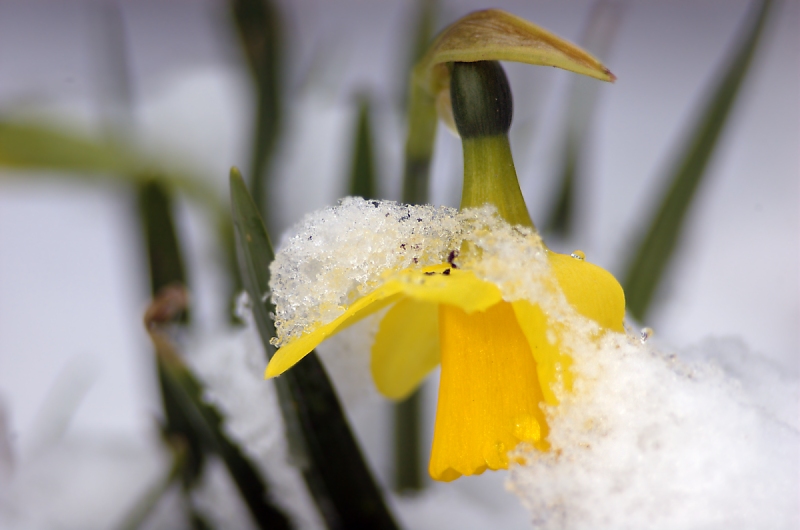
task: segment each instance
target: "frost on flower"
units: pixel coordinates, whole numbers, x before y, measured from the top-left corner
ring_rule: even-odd
[[[368,201],[353,197],[343,199],[340,205],[309,214],[294,230],[294,234],[284,240],[282,247],[270,267],[272,298],[276,306],[276,345],[281,345],[322,324],[329,323],[342,314],[348,305],[377,285],[382,274],[414,266],[421,267],[441,263],[452,249],[458,249],[461,229],[456,208],[405,205],[387,201]]]
[[[789,374],[731,340],[707,340],[692,353],[668,354],[633,337],[610,333],[596,343],[573,346],[575,389],[553,410],[548,411],[551,451],[544,453],[519,446],[510,469],[508,488],[517,494],[530,512],[535,528],[548,529],[702,528],[707,529],[797,528],[800,523],[800,436],[798,432],[798,375]]]
[[[430,207],[410,207],[389,203],[348,198],[341,205],[310,216],[277,257],[272,270],[280,348],[267,369],[267,376],[278,376],[326,338],[373,312],[388,306],[372,348],[372,373],[378,389],[389,398],[399,399],[407,396],[438,363],[443,365],[430,472],[439,481],[508,467],[507,453],[522,441],[547,450],[547,425],[540,403],[556,404],[559,387],[570,388],[569,358],[560,338],[564,332],[595,335],[603,329],[621,330],[625,304],[618,284],[607,272],[582,260],[550,252],[531,227],[513,226],[498,218],[493,207],[457,211]]]
[[[512,117],[511,89],[500,64],[492,61],[452,63],[450,86],[453,115],[464,148],[464,178],[460,212],[354,199],[310,217],[273,263],[271,288],[277,309],[277,351],[267,367],[266,377],[276,377],[292,367],[323,340],[371,314],[386,309],[371,349],[371,371],[377,388],[388,398],[401,399],[410,394],[431,370],[441,363],[440,387],[429,472],[434,479],[443,481],[509,467],[508,451],[524,442],[546,452],[548,429],[542,403],[557,405],[560,388],[569,390],[572,383],[567,335],[598,337],[608,331],[622,331],[625,295],[611,274],[583,260],[548,251],[534,229],[517,180],[507,135]]]

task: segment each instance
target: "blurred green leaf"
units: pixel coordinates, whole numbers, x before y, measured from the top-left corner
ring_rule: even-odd
[[[0,120],[0,166],[20,170],[49,170],[68,173],[77,178],[104,181],[115,179],[125,182],[135,183],[152,180],[154,173],[160,179],[167,182],[173,189],[178,190],[202,204],[210,211],[217,215],[226,210],[216,191],[206,184],[204,178],[167,167],[165,163],[148,159],[125,144],[108,139],[108,136],[97,139],[64,129],[38,123]]]
[[[280,76],[281,70],[281,49],[282,41],[280,13],[271,0],[230,0],[236,26],[257,88],[257,107],[253,132],[251,173],[252,177],[251,190],[262,216],[266,219],[266,194],[269,188],[269,165],[280,130],[282,109]]]
[[[354,137],[354,146],[349,191],[349,195],[361,197],[365,199],[372,199],[377,198],[376,187],[377,180],[375,170],[373,151],[373,142],[370,122],[371,118],[370,106],[367,97],[363,96],[360,101],[358,119]]]
[[[145,185],[154,180],[198,202],[212,218],[220,241],[226,254],[225,264],[229,273],[233,289],[238,292],[240,283],[233,239],[233,231],[229,214],[218,194],[201,175],[196,175],[172,168],[163,162],[147,159],[124,143],[115,141],[108,135],[98,139],[39,123],[0,120],[0,166],[17,170],[30,171],[29,176],[39,178],[42,171],[52,170],[66,177],[99,182],[121,182],[137,185]],[[0,171],[0,178],[8,174]]]
[[[94,140],[78,134],[35,123],[0,121],[0,165],[20,169],[49,169],[84,173],[91,177],[99,173],[119,175],[141,174],[146,167],[139,157],[123,146],[110,140]]]
[[[275,379],[284,418],[290,432],[290,443],[297,444],[300,435],[307,460],[301,464],[304,477],[321,513],[329,528],[359,528],[392,529],[397,527],[365,462],[327,375],[315,352],[312,352],[289,371]],[[269,340],[275,335],[274,325],[269,315],[274,309],[269,299],[269,265],[275,256],[262,220],[238,170],[234,167],[231,171],[231,198],[238,254],[245,288],[251,301],[254,319],[268,356],[272,356],[276,350]]]
[[[172,213],[172,199],[166,188],[156,179],[140,183],[138,192],[140,215],[143,233],[147,244],[151,282],[151,293],[155,296],[165,287],[171,284],[187,285],[186,276]]]
[[[437,118],[434,100],[412,82],[406,94],[406,109],[409,128],[405,153],[402,201],[411,204],[423,204],[428,202],[429,190],[430,167],[437,124]],[[419,387],[406,399],[394,405],[393,448],[395,474],[394,486],[397,491],[417,491],[423,488],[422,460],[421,409],[423,387]],[[414,66],[425,54],[433,39],[438,1],[434,0],[419,0],[411,58],[406,78],[411,79]]]
[[[285,515],[267,501],[267,487],[254,465],[236,443],[232,442],[224,432],[222,415],[212,406],[202,400],[203,388],[176,355],[166,355],[161,351],[159,357],[160,369],[173,393],[174,400],[184,412],[194,433],[202,440],[205,448],[219,456],[226,466],[259,529],[287,529],[291,527]]]
[[[628,310],[638,320],[644,320],[656,289],[669,263],[682,231],[685,218],[695,194],[705,174],[706,167],[712,155],[750,64],[761,35],[772,1],[766,0],[754,6],[740,31],[735,53],[724,71],[713,77],[715,84],[705,105],[698,114],[698,119],[691,128],[691,133],[681,155],[676,157],[677,164],[670,173],[668,190],[648,229],[640,240],[629,264],[623,283]]]
[[[185,293],[186,280],[181,248],[173,220],[171,197],[162,184],[154,180],[140,182],[138,189],[139,217],[147,252],[151,282],[151,294],[154,300],[166,300],[166,296],[176,292]],[[191,489],[201,477],[205,461],[205,449],[203,440],[199,438],[181,403],[180,397],[174,384],[163,371],[162,363],[157,362],[157,372],[161,398],[165,416],[165,424],[161,427],[165,439],[180,439],[185,446],[185,461],[181,467],[182,482],[185,490]],[[189,321],[187,308],[181,307],[176,318],[184,322]],[[146,322],[151,317],[148,311]]]
[[[433,40],[437,5],[436,0],[419,0],[418,15],[414,29],[415,37],[412,50],[412,61],[406,76],[408,81],[406,117],[408,128],[405,150],[402,201],[411,204],[423,204],[428,202],[429,175],[438,119],[435,98],[416,82],[413,73],[415,66],[425,54]]]
[[[202,401],[203,389],[174,350],[171,341],[159,327],[163,322],[174,323],[187,320],[188,296],[184,288],[186,278],[180,244],[173,219],[171,197],[163,185],[154,179],[141,184],[139,191],[140,216],[148,250],[151,278],[151,285],[154,301],[146,315],[145,322],[156,347],[158,376],[166,416],[165,435],[168,440],[177,438],[186,444],[186,464],[182,466],[184,489],[192,488],[202,473],[203,463],[207,453],[215,453],[221,457],[259,528],[290,528],[284,515],[266,501],[266,485],[251,463],[223,431],[223,419],[216,409]],[[193,525],[207,526],[197,513],[192,512]]]
[[[411,204],[423,204],[428,201],[430,165],[432,157],[438,119],[435,99],[422,88],[412,82],[410,89],[410,99],[407,113],[408,129],[405,150],[402,201]]]
[[[581,188],[580,183],[576,183],[580,177],[580,157],[585,148],[590,123],[594,114],[601,85],[594,80],[581,76],[574,76],[569,79],[571,83],[570,92],[567,101],[566,127],[561,156],[559,186],[549,219],[544,224],[544,231],[566,237],[572,233],[576,211],[576,190]],[[618,29],[623,7],[618,1],[601,0],[596,2],[589,16],[588,22],[581,41],[582,46],[599,56],[607,57]]]
[[[186,446],[186,462],[180,467],[182,488],[187,491],[196,486],[204,470],[208,441],[201,438],[194,428],[189,414],[184,407],[185,400],[181,399],[181,394],[175,383],[164,370],[164,365],[159,361],[156,366],[161,399],[165,417],[162,434],[165,440],[180,439]]]
[[[394,486],[397,491],[419,491],[424,487],[422,467],[422,438],[421,415],[423,387],[420,387],[411,394],[404,400],[394,404],[394,465],[395,469]]]
[[[439,4],[439,0],[416,0],[416,14],[413,24],[412,30],[414,37],[410,41],[412,45],[410,50],[409,61],[403,74],[402,78],[404,82],[411,77],[411,73],[415,65],[424,55],[431,43],[435,34],[437,15]],[[408,85],[404,85],[403,97],[402,102],[407,111],[409,99]]]

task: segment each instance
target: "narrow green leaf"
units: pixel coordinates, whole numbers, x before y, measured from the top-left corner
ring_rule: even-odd
[[[161,398],[165,416],[165,422],[162,428],[162,435],[166,440],[179,439],[186,444],[186,463],[180,468],[181,480],[184,490],[191,490],[198,482],[204,469],[208,440],[203,440],[193,427],[190,415],[185,409],[184,403],[180,391],[173,380],[165,371],[161,362],[157,362],[157,373]]]
[[[138,190],[139,207],[143,233],[147,244],[151,277],[151,292],[155,297],[163,287],[175,283],[183,285],[187,284],[184,266],[172,215],[172,198],[164,186],[155,179],[141,183]]]
[[[138,187],[139,219],[147,251],[151,283],[151,294],[154,300],[170,286],[183,288],[186,284],[182,253],[173,220],[171,198],[164,186],[154,180],[144,180]],[[198,436],[181,404],[180,397],[173,383],[165,374],[161,363],[157,363],[157,370],[160,393],[165,415],[165,423],[162,428],[165,439],[180,438],[186,446],[185,465],[181,465],[182,481],[185,490],[191,489],[201,477],[205,461],[205,451],[203,441]],[[188,310],[181,310],[179,320],[188,322]]]
[[[407,75],[409,82],[406,94],[407,100],[406,116],[408,128],[404,160],[404,172],[402,198],[403,202],[411,204],[423,204],[428,202],[430,164],[432,156],[438,119],[436,109],[435,96],[431,94],[414,79],[414,67],[423,57],[431,44],[435,20],[436,0],[420,0],[419,16],[416,22],[416,36],[412,53],[412,63]]]
[[[202,387],[172,349],[168,339],[154,340],[157,352],[157,369],[166,418],[165,433],[168,438],[177,437],[186,443],[186,465],[181,466],[185,490],[193,487],[202,473],[205,456],[209,451],[218,454],[226,465],[254,519],[259,528],[289,528],[288,519],[266,501],[266,486],[252,464],[242,453],[238,446],[229,440],[222,430],[222,416],[212,407],[202,401]],[[149,257],[152,293],[157,302],[167,300],[170,295],[164,289],[187,285],[178,235],[173,222],[171,198],[164,186],[154,179],[141,184],[139,191],[140,214]],[[170,316],[170,321],[186,321],[185,296],[178,296],[178,304],[165,304],[170,309],[175,308],[176,314]],[[152,335],[160,332],[150,327],[154,321],[147,322]],[[149,313],[147,318],[155,319],[159,312]],[[200,520],[194,516],[193,520],[199,524]]]
[[[202,386],[182,363],[178,362],[178,358],[159,355],[160,371],[168,381],[168,385],[174,393],[174,399],[188,418],[192,430],[207,449],[219,455],[226,466],[259,529],[287,529],[291,527],[285,515],[267,501],[267,487],[254,465],[236,443],[232,442],[224,432],[222,415],[212,406],[204,402],[202,398],[203,390]]]
[[[193,504],[189,504],[189,517],[191,528],[193,530],[213,530],[213,526],[211,524],[196,508]]]
[[[16,170],[33,171],[27,176],[40,177],[42,171],[53,170],[67,178],[106,182],[118,181],[140,186],[155,180],[172,190],[179,192],[196,201],[211,215],[226,254],[226,260],[233,290],[238,291],[240,286],[230,217],[217,192],[207,184],[209,179],[170,167],[162,161],[147,159],[123,142],[115,141],[108,136],[99,139],[38,123],[4,121],[0,119],[0,167],[8,167]],[[10,173],[0,172],[0,179]]]
[[[394,485],[396,491],[419,491],[424,487],[422,465],[422,403],[423,387],[420,387],[409,395],[406,399],[394,405],[394,445],[393,449],[395,470]]]
[[[437,15],[439,8],[439,0],[416,0],[416,14],[412,30],[414,37],[410,41],[412,45],[410,50],[409,61],[406,66],[402,78],[404,81],[411,77],[411,72],[418,61],[422,58],[429,47],[435,34],[435,30]],[[405,89],[402,93],[402,102],[407,111],[410,95],[407,90],[408,85],[405,85]]]
[[[230,0],[236,26],[257,88],[257,108],[254,118],[252,146],[252,160],[250,170],[252,176],[251,189],[262,216],[266,220],[266,194],[269,187],[269,165],[279,133],[282,115],[281,87],[280,83],[282,32],[280,14],[275,4],[270,0]]]
[[[409,128],[405,152],[402,201],[411,204],[423,204],[428,202],[429,192],[430,168],[437,124],[437,116],[434,99],[413,81],[412,73],[414,66],[425,54],[433,39],[438,0],[418,0],[418,16],[415,23],[415,37],[411,54],[412,59],[407,76],[411,81],[406,96],[406,111]],[[423,387],[419,387],[408,398],[394,405],[393,422],[394,488],[398,491],[419,491],[424,485],[421,461],[422,457],[421,410]]]
[[[628,265],[623,285],[625,291],[628,310],[638,321],[645,318],[660,280],[667,268],[680,237],[685,219],[696,191],[703,179],[708,164],[746,74],[757,45],[772,2],[765,0],[754,7],[739,34],[736,51],[726,69],[712,78],[716,81],[711,94],[692,128],[692,132],[668,179],[669,187],[657,212],[644,236],[640,238],[637,249]]]
[[[181,191],[204,206],[215,215],[226,211],[216,191],[206,183],[211,180],[200,175],[189,174],[162,161],[147,158],[124,143],[105,138],[94,138],[66,129],[40,123],[17,121],[7,121],[0,119],[0,167],[8,167],[16,170],[35,171],[51,170],[67,174],[75,178],[106,181],[116,179],[123,182],[136,183],[149,181],[156,175],[173,189]]]
[[[556,199],[550,203],[555,205],[548,219],[544,225],[543,231],[550,234],[555,234],[566,237],[572,234],[575,214],[575,182],[578,178],[577,169],[583,139],[576,139],[571,135],[569,135],[563,150],[559,183]]]
[[[127,175],[142,174],[147,165],[122,145],[110,140],[95,140],[78,134],[44,125],[24,122],[12,122],[0,120],[0,165],[20,169],[46,169],[93,174],[101,173],[119,175]]]
[[[397,527],[374,480],[351,431],[336,394],[316,353],[312,352],[290,370],[275,380],[284,418],[289,430],[290,444],[298,443],[297,436],[301,437],[306,459],[302,471],[310,491],[329,528],[360,528],[393,529]],[[263,222],[238,170],[233,167],[230,178],[232,206],[237,248],[244,286],[251,300],[254,319],[268,356],[273,356],[275,349],[270,340],[275,334],[274,325],[268,314],[274,310],[269,298],[269,264],[275,256]]]
[[[555,200],[550,203],[554,205],[549,218],[544,224],[544,231],[567,237],[573,232],[576,208],[576,190],[581,189],[580,176],[580,156],[584,149],[591,121],[597,105],[598,95],[601,85],[593,80],[582,76],[570,78],[571,86],[567,100],[566,127],[561,149],[559,184]],[[591,13],[581,41],[583,47],[591,50],[598,56],[606,57],[616,36],[623,9],[623,5],[613,2],[597,2]]]
[[[408,130],[405,148],[402,201],[407,203],[414,204],[425,204],[428,200],[430,164],[432,158],[438,118],[435,99],[424,89],[412,81],[409,89],[410,99],[407,114]]]
[[[365,95],[360,100],[358,119],[354,137],[354,145],[350,179],[349,195],[361,197],[365,199],[372,199],[377,198],[376,187],[377,177],[376,179],[373,151],[373,142],[370,122],[371,116],[369,101]]]

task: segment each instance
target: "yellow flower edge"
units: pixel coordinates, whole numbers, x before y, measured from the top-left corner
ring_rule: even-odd
[[[433,303],[453,303],[468,311],[484,310],[502,299],[499,289],[492,284],[478,280],[472,272],[459,270],[446,263],[418,269],[407,269],[391,276],[373,291],[356,301],[340,316],[330,323],[318,327],[280,348],[269,362],[266,371],[266,378],[278,376],[293,366],[325,339],[364,318],[405,297]],[[403,396],[388,396],[396,399]]]
[[[526,300],[504,301],[498,286],[446,263],[420,269],[407,269],[389,276],[375,290],[353,303],[341,316],[280,347],[267,367],[266,377],[276,377],[295,364],[323,340],[368,315],[394,303],[382,320],[372,350],[372,373],[378,390],[391,399],[403,399],[441,362],[442,370],[429,473],[434,479],[442,481],[508,467],[507,453],[520,443],[528,443],[541,450],[547,450],[547,423],[540,404],[558,404],[553,388],[556,382],[571,390],[570,357],[561,351],[559,336],[570,331],[567,323],[553,322],[536,302]],[[599,267],[574,257],[546,251],[553,279],[574,311],[596,322],[601,330],[623,331],[624,291],[610,273]]]

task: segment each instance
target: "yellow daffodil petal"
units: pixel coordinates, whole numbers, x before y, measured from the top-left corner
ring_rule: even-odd
[[[449,482],[463,475],[479,474],[488,469],[499,469],[508,467],[508,452],[521,442],[526,442],[542,449],[546,448],[547,425],[539,405],[543,398],[537,377],[537,367],[525,336],[517,322],[511,303],[501,302],[483,311],[469,314],[458,308],[442,304],[439,309],[439,319],[442,369],[432,451],[429,470],[433,479]]]
[[[400,290],[407,296],[422,301],[447,304],[455,306],[469,313],[476,311],[482,311],[501,301],[502,295],[498,287],[493,284],[479,279],[470,271],[464,271],[453,267],[447,264],[442,264],[418,270],[407,269],[387,281],[383,287]]]
[[[419,269],[407,269],[389,276],[384,283],[367,295],[356,300],[343,314],[330,323],[318,327],[281,347],[269,362],[266,372],[266,378],[273,377],[281,374],[299,361],[325,339],[350,325],[398,300],[403,295],[422,301],[454,305],[467,312],[481,311],[500,301],[502,296],[498,288],[492,284],[478,279],[472,272],[459,270],[448,264],[441,264]]]
[[[622,332],[625,307],[623,290],[612,275],[600,267],[573,257],[548,251],[548,257],[554,275],[568,302],[578,313],[597,322],[602,328]],[[560,381],[568,391],[572,386],[572,376],[569,369],[572,361],[569,356],[562,354],[558,342],[557,329],[546,317],[542,310],[538,305],[523,300],[512,303],[513,308],[538,367],[538,375],[545,401],[550,404],[558,404],[552,388],[554,383]]]
[[[439,329],[438,304],[418,301],[408,297],[398,302],[387,313],[382,320],[372,350],[371,367],[373,378],[378,389],[382,394],[391,399],[402,399],[408,396],[419,384],[428,373],[437,366],[440,360],[439,349]]]
[[[267,367],[265,377],[269,378],[278,376],[293,366],[325,339],[353,324],[359,320],[379,310],[396,301],[401,295],[398,291],[398,286],[385,284],[361,299],[356,300],[340,317],[329,323],[321,326],[284,345],[274,354]]]
[[[561,380],[567,390],[571,388],[572,378],[568,370],[571,360],[569,356],[561,354],[555,334],[548,338],[547,333],[549,324],[545,315],[539,305],[524,300],[511,303],[517,320],[526,339],[530,350],[537,365],[537,373],[543,396],[546,403],[554,405],[558,403],[552,388],[555,382]]]
[[[625,302],[624,293],[619,283],[609,272],[594,264],[566,255],[548,251],[549,262],[555,276],[568,302],[582,315],[593,320],[606,329],[622,332],[625,312]]]

